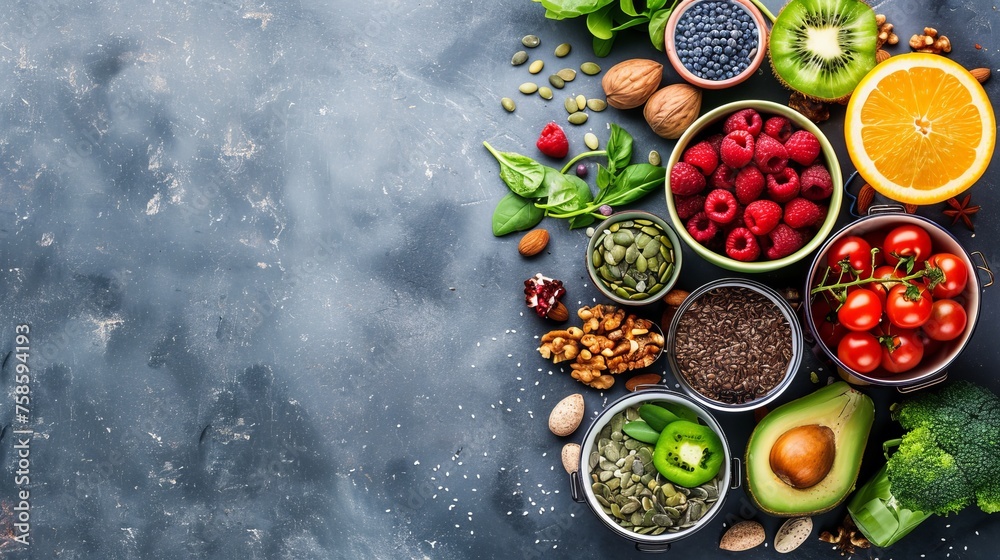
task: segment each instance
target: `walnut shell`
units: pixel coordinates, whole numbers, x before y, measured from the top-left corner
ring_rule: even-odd
[[[659,87],[662,77],[663,65],[655,61],[646,59],[629,59],[616,64],[607,71],[602,79],[602,87],[606,96],[608,105],[618,109],[630,109],[642,106]]]
[[[645,119],[653,131],[662,138],[669,139],[677,139],[696,120],[699,115],[702,97],[701,90],[688,84],[679,83],[666,86],[653,94],[647,101],[644,110]]]

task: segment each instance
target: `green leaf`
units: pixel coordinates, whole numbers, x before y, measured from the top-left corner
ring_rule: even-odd
[[[495,209],[492,218],[492,230],[494,235],[499,237],[507,234],[532,228],[544,218],[544,210],[537,208],[531,200],[509,192],[505,197],[500,200]]]
[[[612,39],[614,35],[612,28],[614,27],[613,19],[611,15],[611,5],[589,14],[588,13],[586,21],[588,29],[595,38],[607,40]]]
[[[608,168],[602,165],[598,164],[596,183],[600,191],[604,190],[609,186],[610,186],[613,180],[613,176]]]
[[[558,15],[563,19],[574,18],[586,14],[592,13],[614,2],[614,0],[535,0],[540,2],[548,11]]]
[[[527,156],[511,152],[498,152],[484,141],[484,145],[500,164],[500,177],[512,192],[524,197],[532,198],[541,196],[545,193],[542,184],[544,177],[544,166]]]
[[[612,27],[612,31],[618,31],[629,28],[641,25],[647,23],[648,19],[644,15],[636,18],[631,19],[613,28]]]
[[[595,56],[600,58],[607,57],[610,53],[614,44],[614,36],[610,39],[601,39],[597,37],[594,37],[592,43],[592,49]]]
[[[646,10],[645,14],[650,15],[665,6],[667,0],[650,0],[646,2]]]
[[[640,15],[636,9],[632,0],[620,0],[620,5],[621,11],[630,16],[636,17]]]
[[[592,225],[596,219],[594,215],[589,213],[585,213],[572,217],[568,219],[570,229],[576,229],[586,227]]]
[[[653,13],[649,21],[649,33],[650,39],[655,48],[660,51],[664,51],[665,47],[665,29],[672,10],[670,7],[664,9],[660,9]]]
[[[538,207],[543,208],[552,213],[559,214],[569,213],[586,208],[593,198],[590,188],[585,181],[575,175],[563,174],[552,168],[546,168],[546,175],[544,183],[548,186],[548,193],[545,203],[535,205]]]
[[[616,178],[614,182],[607,190],[602,193],[601,202],[615,207],[622,206],[638,200],[656,189],[663,187],[666,172],[665,168],[646,163],[639,163],[627,167]]]
[[[611,130],[607,144],[606,149],[608,157],[608,164],[609,170],[612,175],[616,175],[618,171],[628,166],[631,160],[633,145],[633,138],[628,132],[616,124],[612,123]]]

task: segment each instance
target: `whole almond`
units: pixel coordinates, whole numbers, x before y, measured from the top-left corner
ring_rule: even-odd
[[[874,199],[875,191],[873,187],[869,184],[865,183],[860,190],[857,199],[857,207],[858,213],[862,216],[866,215]]]
[[[518,245],[518,252],[523,256],[530,257],[538,254],[544,250],[548,243],[550,238],[549,232],[545,229],[539,228],[527,232],[521,239]]]
[[[664,302],[669,306],[674,307],[679,307],[690,293],[680,289],[671,289],[664,298]]]
[[[627,390],[635,392],[640,386],[652,385],[656,385],[661,382],[662,378],[659,374],[653,373],[647,373],[643,374],[639,374],[632,377],[625,384]]]
[[[546,315],[547,318],[557,322],[566,322],[569,318],[569,312],[566,306],[561,302],[557,302],[549,311]]]
[[[781,553],[787,553],[793,551],[806,541],[812,532],[813,523],[810,517],[798,517],[789,519],[779,528],[774,539],[774,551]]]
[[[581,454],[581,446],[575,443],[568,443],[563,446],[561,453],[561,459],[564,469],[571,474],[579,470]]]
[[[991,70],[988,68],[975,68],[970,70],[970,73],[976,78],[979,83],[984,83],[990,78],[991,74]]]
[[[617,109],[631,109],[641,106],[659,88],[662,78],[663,65],[653,60],[643,59],[629,59],[616,64],[607,71],[602,79],[602,87],[605,93],[608,104]]]
[[[891,55],[889,52],[882,49],[876,49],[876,64],[884,61],[891,57]]]
[[[647,101],[644,110],[644,116],[651,129],[658,135],[666,139],[678,139],[697,118],[701,109],[702,94],[701,90],[688,84],[677,83],[669,85],[654,93]]]
[[[765,531],[762,525],[758,522],[750,520],[745,520],[732,525],[724,534],[720,542],[720,549],[731,551],[744,551],[755,547],[761,544],[765,541],[766,537]]]
[[[554,406],[549,416],[548,425],[551,432],[558,436],[567,436],[573,433],[579,426],[582,421],[584,414],[585,402],[582,394],[576,393],[566,397]]]

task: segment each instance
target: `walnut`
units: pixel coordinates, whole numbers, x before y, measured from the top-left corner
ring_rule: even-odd
[[[584,349],[577,358],[576,362],[570,365],[571,371],[571,376],[581,382],[597,389],[609,389],[615,382],[613,375],[605,375],[603,372],[607,370],[607,366],[604,356],[599,354],[593,354],[588,350]]]
[[[544,359],[552,359],[554,363],[558,363],[570,360],[575,359],[579,353],[579,342],[584,333],[579,327],[570,327],[569,329],[552,331],[542,336],[541,343],[538,350]]]
[[[808,98],[799,92],[793,92],[790,97],[788,106],[796,110],[801,113],[814,123],[822,123],[830,118],[829,105]]]
[[[876,48],[879,49],[885,44],[894,45],[898,43],[899,37],[893,32],[894,26],[886,21],[886,16],[883,14],[876,14],[876,22],[878,26],[878,32],[876,44]]]
[[[931,53],[936,54],[949,53],[952,49],[950,41],[945,35],[939,35],[937,30],[926,26],[923,31],[923,35],[914,34],[909,41],[909,46],[917,52]]]
[[[585,333],[595,332],[602,333],[610,332],[618,328],[626,316],[625,310],[617,308],[611,305],[597,305],[593,307],[584,307],[578,310],[578,316],[585,321],[582,328]]]
[[[835,548],[840,550],[842,556],[847,555],[853,555],[857,549],[865,549],[870,548],[871,544],[858,529],[850,515],[847,515],[844,520],[841,526],[837,527],[834,534],[826,530],[820,533],[819,540],[836,545]]]

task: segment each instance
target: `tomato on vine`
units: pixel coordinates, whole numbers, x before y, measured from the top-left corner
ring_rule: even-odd
[[[876,337],[869,332],[853,331],[846,333],[839,343],[837,349],[838,359],[851,369],[860,373],[868,373],[880,367],[882,356],[882,347]]]
[[[968,320],[967,313],[962,305],[951,299],[939,299],[933,302],[930,317],[921,327],[930,339],[941,341],[947,341],[955,339],[964,332]]]
[[[932,244],[929,234],[922,227],[911,224],[907,224],[896,227],[887,234],[882,246],[887,264],[896,265],[902,258],[905,262],[906,271],[918,270],[922,267],[924,262],[931,253]]]
[[[969,269],[961,258],[951,253],[936,253],[927,259],[929,266],[940,269],[945,278],[933,287],[932,294],[934,298],[953,298],[963,292],[968,282]]]
[[[829,349],[835,349],[840,340],[848,331],[838,320],[837,315],[833,305],[824,297],[816,297],[811,304],[811,312],[814,329],[817,335],[826,345]]]
[[[848,329],[854,331],[867,331],[878,325],[881,320],[883,307],[876,293],[866,288],[858,288],[848,292],[846,298],[837,312],[839,322]]]
[[[899,330],[891,334],[884,335],[881,340],[882,348],[881,367],[891,373],[900,373],[910,370],[920,363],[924,353],[924,346],[917,330]]]
[[[890,323],[900,328],[909,329],[917,328],[924,324],[930,317],[933,303],[931,292],[924,287],[911,284],[899,284],[892,287],[888,294],[885,308],[887,317]]]
[[[845,270],[844,273],[851,274],[857,277],[864,278],[869,276],[873,268],[872,263],[872,247],[864,238],[857,236],[846,236],[833,243],[828,252],[827,264],[835,274],[840,274],[843,270],[841,265],[846,262],[851,270]]]

